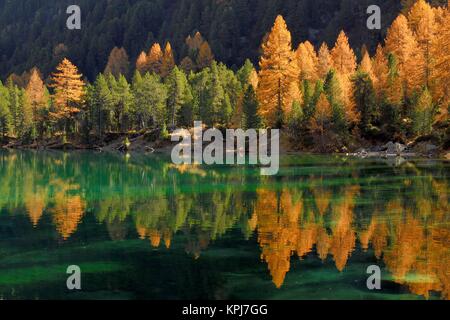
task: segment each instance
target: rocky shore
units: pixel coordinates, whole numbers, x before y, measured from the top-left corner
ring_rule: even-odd
[[[142,133],[136,133],[125,135],[118,133],[112,133],[107,135],[100,141],[93,140],[88,144],[76,141],[62,142],[60,137],[54,137],[50,139],[29,144],[23,144],[13,139],[9,139],[2,144],[0,148],[21,150],[25,149],[40,150],[90,150],[110,152],[123,152],[162,153],[169,152],[176,142],[170,142],[170,137],[161,138],[159,130],[155,130]],[[384,144],[373,144],[368,146],[360,147],[356,146],[351,150],[344,152],[344,154],[361,158],[389,158],[393,157],[412,158],[420,157],[433,158],[441,158],[450,160],[450,150],[444,148],[435,144],[428,140],[418,140],[405,144],[391,141]],[[313,150],[299,150],[291,144],[281,137],[280,145],[280,152],[283,154],[291,153],[314,152]],[[320,153],[331,154],[336,153],[335,149]]]
[[[395,143],[391,141],[384,145],[379,145],[369,148],[360,148],[353,153],[349,153],[349,155],[355,156],[363,158],[378,157],[401,157],[405,158],[422,157],[439,157],[442,155],[450,159],[450,151],[446,152],[442,150],[438,146],[428,142],[414,143],[407,145],[396,142]]]

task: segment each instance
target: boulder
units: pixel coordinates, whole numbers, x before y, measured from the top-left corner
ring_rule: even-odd
[[[406,150],[406,146],[400,143],[394,143],[391,141],[387,143],[387,144],[383,146],[382,151],[384,151],[388,154],[396,154],[398,155],[402,153]]]
[[[433,152],[439,149],[438,148],[437,146],[433,144],[427,143],[425,146],[426,153],[427,152]]]

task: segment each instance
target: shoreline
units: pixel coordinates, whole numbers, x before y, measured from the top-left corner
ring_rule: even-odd
[[[116,142],[103,147],[95,146],[88,146],[76,145],[68,142],[65,146],[52,147],[42,146],[16,146],[12,147],[4,146],[0,146],[0,150],[11,151],[62,152],[81,152],[88,151],[100,153],[123,154],[147,154],[145,155],[157,154],[170,155],[174,144],[169,143],[165,143],[161,146],[132,147],[127,150],[116,148]],[[302,150],[288,149],[282,148],[279,153],[282,156],[300,155],[344,156],[365,159],[391,159],[402,158],[406,160],[411,159],[425,159],[450,161],[450,150],[439,150],[432,153],[426,154],[410,152],[400,153],[391,153],[384,151],[367,151],[364,149],[353,152],[317,152],[310,150]]]
[[[406,159],[415,158],[450,160],[450,151],[445,144],[439,144],[429,137],[425,136],[417,138],[413,141],[402,143],[390,141],[386,142],[375,142],[356,138],[349,143],[348,147],[327,145],[320,148],[316,145],[308,147],[302,146],[294,140],[292,136],[282,133],[279,142],[279,155],[296,155],[307,154],[353,156],[359,158],[383,158],[387,159],[401,157]],[[0,150],[26,150],[47,151],[51,150],[70,151],[85,151],[151,154],[155,153],[164,154],[170,154],[172,150],[180,141],[171,141],[170,137],[161,137],[158,130],[143,132],[138,132],[130,134],[120,133],[109,133],[99,140],[94,137],[89,138],[90,143],[85,143],[76,138],[67,142],[62,142],[60,135],[30,144],[23,144],[15,138],[11,137],[0,145]],[[211,143],[203,141],[203,149]],[[248,151],[248,142],[245,147]]]

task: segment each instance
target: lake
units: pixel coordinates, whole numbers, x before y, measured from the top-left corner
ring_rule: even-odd
[[[283,155],[278,176],[261,176],[257,166],[174,166],[166,155],[130,155],[87,152],[0,151],[0,299],[450,299],[450,219],[449,200],[450,162],[426,159],[409,160],[358,159],[340,156]],[[81,268],[81,290],[68,290],[66,269],[73,264]],[[369,290],[366,283],[371,274],[366,271],[373,264],[381,270],[381,290]]]

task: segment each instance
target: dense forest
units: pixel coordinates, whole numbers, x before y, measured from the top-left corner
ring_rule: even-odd
[[[80,5],[87,16],[82,30],[65,30],[65,6],[25,1],[3,2],[1,23],[6,25],[0,34],[0,45],[2,49],[1,72],[7,74],[16,69],[0,87],[0,130],[3,144],[40,145],[45,139],[60,137],[64,144],[70,139],[88,145],[102,145],[104,136],[112,132],[126,134],[157,129],[161,138],[167,138],[169,129],[179,126],[191,126],[194,120],[202,120],[209,126],[256,128],[261,127],[284,128],[298,148],[305,147],[323,151],[347,150],[359,139],[382,141],[394,140],[403,142],[433,134],[436,142],[448,146],[448,121],[450,69],[450,28],[448,7],[428,4],[425,0],[409,1],[392,1],[389,13],[394,21],[379,31],[367,30],[364,1],[323,1],[206,1],[179,1],[167,2],[163,1],[97,1]],[[28,25],[21,17],[25,12],[34,12],[35,21]],[[380,5],[384,9],[391,1],[383,1]],[[56,18],[56,25],[44,25]],[[383,14],[383,23],[389,20]]]
[[[293,43],[296,47],[300,42],[308,40],[318,47],[323,41],[332,46],[340,30],[344,29],[358,56],[363,43],[373,52],[378,42],[384,38],[387,29],[404,5],[405,11],[415,0],[207,0],[57,0],[0,0],[0,79],[4,80],[12,73],[21,74],[37,65],[46,77],[51,73],[63,57],[67,57],[82,70],[84,75],[91,81],[104,69],[110,52],[114,47],[125,48],[131,60],[135,61],[142,49],[150,47],[154,42],[164,43],[170,40],[179,61],[186,56],[188,49],[185,45],[185,38],[199,31],[209,42],[217,60],[237,69],[248,57],[255,65],[259,59],[261,40],[270,28],[278,14],[284,15],[293,37]],[[73,4],[80,5],[82,16],[82,30],[68,30],[66,26],[66,8]],[[365,29],[367,17],[366,8],[374,4],[382,8],[382,31]],[[432,5],[443,5],[447,0],[431,0]]]

